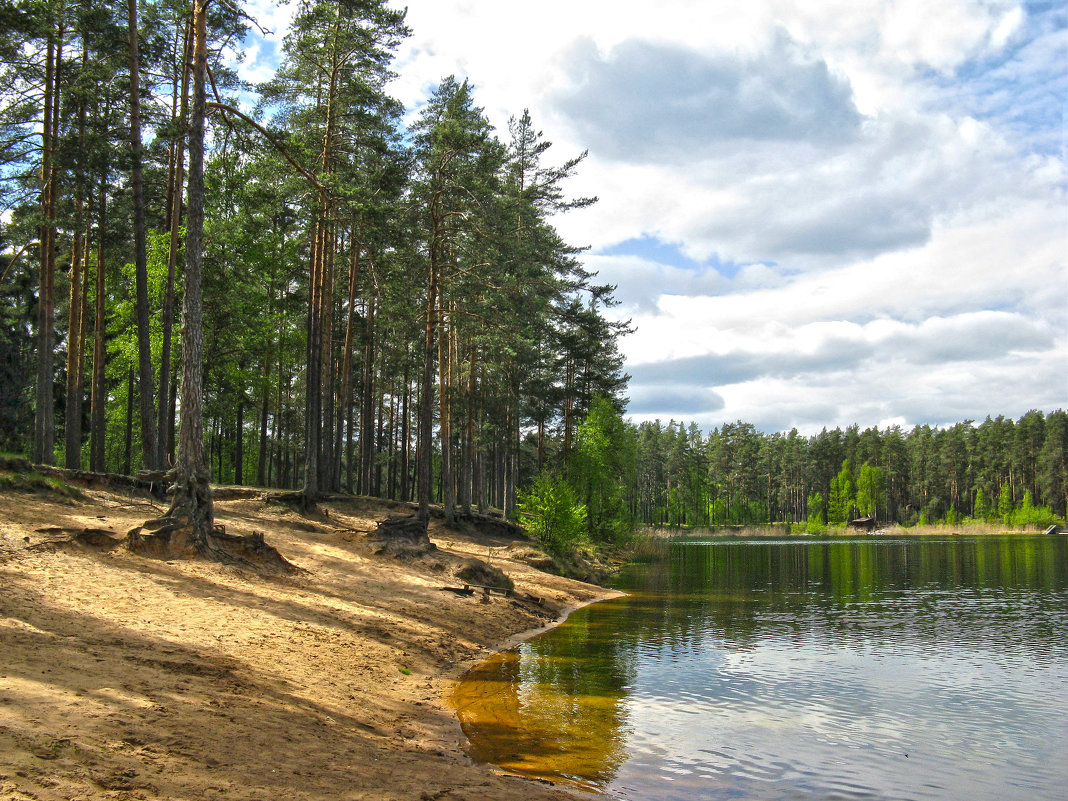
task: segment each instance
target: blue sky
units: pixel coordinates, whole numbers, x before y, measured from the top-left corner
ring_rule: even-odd
[[[971,0],[752,0],[746,4],[664,0],[659,5],[547,0],[535,6],[498,0],[412,0],[406,4],[414,34],[398,55],[394,93],[413,111],[445,74],[470,78],[490,120],[506,135],[508,118],[528,108],[558,161],[589,150],[572,190],[601,197],[600,203],[556,221],[569,242],[591,245],[586,264],[618,288],[618,315],[631,319],[637,331],[621,343],[631,375],[632,418],[696,421],[707,427],[742,418],[765,430],[817,431],[824,426],[936,424],[1068,407],[1068,220],[1065,107],[1068,97],[1068,10],[1063,3]],[[277,44],[256,37],[248,41],[245,76],[262,81],[277,62]],[[283,31],[293,8],[259,0],[248,7],[267,26]]]

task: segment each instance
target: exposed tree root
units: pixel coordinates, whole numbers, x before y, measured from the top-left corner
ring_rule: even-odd
[[[297,572],[298,568],[287,560],[273,547],[266,544],[262,533],[256,531],[246,537],[227,534],[224,526],[214,524],[212,491],[205,475],[197,475],[185,481],[178,481],[171,487],[172,501],[170,509],[166,515],[136,527],[127,533],[126,541],[128,550],[139,555],[165,560],[199,558],[237,567],[257,573],[276,575]]]
[[[391,516],[380,522],[372,537],[377,541],[376,555],[385,555],[397,558],[412,558],[424,555],[436,550],[436,546],[430,541],[427,530],[427,521],[419,519],[417,515],[408,515],[404,516]]]
[[[314,495],[303,490],[267,493],[263,498],[269,503],[287,507],[305,516],[309,516],[320,512],[317,502],[318,496]]]
[[[128,532],[126,541],[129,551],[143,556],[165,560],[202,558],[263,574],[278,575],[299,572],[300,569],[287,560],[273,547],[267,544],[261,531],[247,536],[228,535],[222,525],[215,525],[207,537],[197,535],[187,519],[166,517],[148,522],[159,527],[144,532],[144,527],[138,527]]]

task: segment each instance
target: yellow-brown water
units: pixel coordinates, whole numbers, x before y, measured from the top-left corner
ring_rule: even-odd
[[[513,772],[605,791],[614,797],[647,801],[700,801],[716,799],[889,799],[997,801],[1059,798],[1068,776],[1063,757],[1068,747],[1068,540],[1062,537],[953,539],[677,543],[667,562],[637,569],[622,579],[630,595],[576,611],[564,625],[479,665],[460,682],[453,697],[474,757]]]

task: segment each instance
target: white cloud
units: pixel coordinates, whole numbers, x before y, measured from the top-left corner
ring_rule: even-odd
[[[620,316],[633,318],[639,330],[623,341],[636,415],[714,423],[741,418],[770,429],[829,425],[937,422],[1068,405],[1068,209],[1065,197],[1063,98],[1068,86],[1066,15],[1054,4],[981,0],[758,0],[738,4],[664,0],[656,5],[546,0],[534,9],[496,0],[401,0],[415,35],[399,51],[393,92],[412,110],[446,74],[470,78],[490,119],[505,136],[508,117],[529,107],[536,125],[556,144],[546,156],[557,161],[591,150],[570,188],[575,195],[598,195],[600,203],[556,221],[567,241],[594,246],[586,263],[619,288]],[[261,76],[278,54],[256,43],[241,70]],[[283,29],[296,4],[274,12],[265,0],[255,0],[252,13]]]

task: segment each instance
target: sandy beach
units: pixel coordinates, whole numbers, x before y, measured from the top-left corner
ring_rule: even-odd
[[[369,537],[382,518],[408,509],[363,498],[324,504],[325,514],[308,518],[258,498],[219,501],[215,516],[231,535],[259,532],[301,571],[289,576],[265,577],[202,561],[160,561],[129,554],[124,547],[101,549],[69,543],[71,534],[89,528],[117,536],[164,511],[159,500],[88,489],[76,500],[45,492],[0,492],[0,799],[243,799],[375,799],[496,801],[575,798],[576,791],[510,776],[471,762],[455,715],[448,705],[448,690],[466,666],[521,634],[546,626],[568,610],[609,594],[601,588],[542,572],[528,543],[466,527],[456,531],[433,521],[429,533],[440,554],[405,561],[376,554]],[[455,557],[477,557],[505,571],[516,584],[516,595],[462,596],[440,589],[450,583]]]

